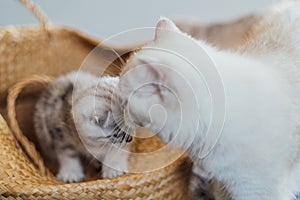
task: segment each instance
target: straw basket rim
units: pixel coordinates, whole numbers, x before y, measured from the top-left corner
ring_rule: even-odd
[[[26,87],[31,84],[36,84],[38,81],[38,83],[47,84],[51,82],[51,81],[55,78],[50,76],[44,75],[31,75],[33,76],[26,77],[19,81],[12,87],[9,90],[8,96],[7,99],[7,109],[9,124],[7,126],[16,139],[19,140],[19,139],[23,140],[23,138],[19,138],[21,137],[15,135],[16,132],[20,132],[19,135],[20,133],[23,137],[27,137],[22,133],[21,127],[20,129],[18,122],[16,118],[17,115],[16,110],[16,102],[19,95],[25,87]],[[187,156],[186,154],[182,154],[178,159],[171,164],[169,165],[156,170],[148,171],[145,173],[150,173],[164,169],[172,168],[174,166],[172,165],[177,165],[185,160]],[[123,175],[124,176],[145,174],[143,173],[138,173],[140,172],[134,173],[135,172],[127,174]],[[111,180],[117,180],[118,178],[119,177],[115,177],[110,179]],[[3,118],[1,114],[0,113],[0,117],[2,117]],[[35,148],[30,150],[35,150],[36,152]],[[25,141],[21,141],[21,143],[23,142]],[[28,142],[30,141],[26,141],[24,142]],[[103,180],[105,179],[100,179]]]

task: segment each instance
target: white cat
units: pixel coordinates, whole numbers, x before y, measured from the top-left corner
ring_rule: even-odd
[[[248,39],[238,52],[227,52],[216,49],[201,41],[197,41],[180,32],[171,20],[162,19],[158,22],[154,41],[146,45],[129,60],[120,78],[119,86],[127,117],[127,123],[143,126],[157,133],[163,141],[173,143],[188,151],[192,157],[225,186],[231,197],[236,200],[292,200],[296,193],[300,192],[300,133],[299,129],[300,119],[300,4],[296,2],[289,2],[273,8],[263,22],[254,29]],[[192,57],[198,57],[198,49],[192,49],[186,43],[187,39],[193,40],[203,48],[215,63],[223,80],[226,97],[226,117],[222,133],[213,150],[206,158],[200,159],[202,145],[203,139],[211,118],[212,106],[209,93],[203,81],[196,76],[197,70],[201,71],[203,62],[195,63],[196,69],[192,68],[178,56],[170,55],[167,50],[179,49]],[[184,80],[188,80],[195,93],[196,103],[194,97]],[[165,109],[162,114],[159,104]],[[181,80],[180,75],[186,78]]]

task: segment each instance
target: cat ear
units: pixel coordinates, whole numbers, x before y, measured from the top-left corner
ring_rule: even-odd
[[[153,40],[156,40],[162,37],[169,31],[174,31],[179,33],[180,31],[174,23],[169,19],[164,17],[160,17],[160,18],[156,26],[155,35],[155,39]]]

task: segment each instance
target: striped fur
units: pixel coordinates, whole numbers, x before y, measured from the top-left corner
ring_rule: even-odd
[[[50,159],[57,158],[59,163],[59,171],[57,175],[57,179],[67,182],[76,182],[84,179],[84,175],[80,160],[80,157],[85,157],[91,160],[95,157],[99,161],[111,166],[103,165],[103,177],[108,178],[123,174],[127,169],[127,157],[119,155],[119,145],[130,141],[131,137],[124,133],[113,118],[118,117],[122,123],[121,113],[117,107],[119,99],[116,90],[119,79],[114,77],[106,77],[98,78],[85,72],[73,72],[59,77],[47,86],[37,103],[34,117],[35,127],[38,139],[44,155]],[[108,160],[114,157],[122,157],[116,159],[120,163],[114,163],[115,166]],[[114,166],[121,171],[110,168]],[[115,147],[113,143],[117,144]],[[97,162],[91,163],[98,164]]]

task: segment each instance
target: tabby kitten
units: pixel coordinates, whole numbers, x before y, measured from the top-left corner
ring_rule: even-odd
[[[236,52],[220,50],[212,47],[204,42],[195,40],[183,33],[169,19],[162,19],[158,22],[154,41],[146,45],[129,60],[121,76],[119,85],[125,113],[130,119],[128,124],[145,127],[157,133],[163,141],[177,145],[187,151],[196,161],[196,165],[202,165],[205,171],[213,175],[217,181],[222,183],[232,199],[237,200],[292,200],[300,190],[300,136],[299,132],[300,122],[300,47],[300,1],[291,1],[273,8],[261,23],[256,26],[243,46]],[[210,154],[203,158],[202,147],[212,141],[204,140],[206,132],[209,126],[212,110],[211,98],[205,84],[196,74],[203,69],[206,62],[199,55],[199,48],[193,49],[186,41],[193,41],[204,49],[214,62],[223,80],[226,96],[226,116],[222,134]],[[198,62],[193,63],[194,68],[179,56],[167,52],[183,52],[194,58]],[[191,95],[185,82],[178,80],[178,74],[184,74],[194,92],[195,98]],[[160,112],[156,105],[162,105],[164,113]],[[182,112],[185,116],[180,118]]]
[[[57,175],[57,179],[65,182],[77,182],[84,179],[83,166],[82,168],[80,157],[84,157],[93,160],[91,163],[97,166],[97,161],[95,162],[94,157],[105,164],[102,167],[103,178],[109,178],[120,175],[127,171],[128,157],[121,152],[127,147],[126,143],[131,141],[131,136],[125,134],[117,124],[112,113],[112,109],[117,110],[115,106],[119,104],[115,102],[119,99],[115,91],[119,80],[117,77],[104,77],[98,78],[86,72],[73,72],[66,75],[61,76],[49,84],[42,94],[36,105],[34,117],[34,123],[37,136],[43,153],[50,158],[57,157],[59,164],[59,170]]]

